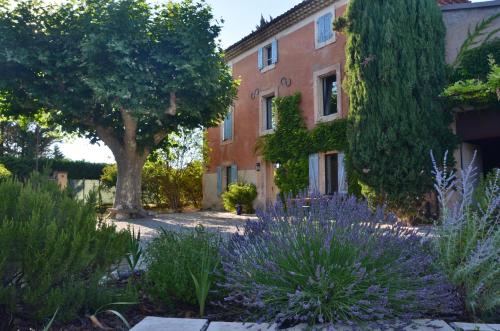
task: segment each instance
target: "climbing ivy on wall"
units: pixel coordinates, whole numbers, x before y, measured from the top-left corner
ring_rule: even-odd
[[[474,30],[469,35],[461,47],[456,59],[453,64],[448,67],[448,78],[450,85],[443,91],[442,95],[448,103],[450,108],[465,105],[484,108],[489,107],[497,108],[500,101],[500,39],[498,35],[500,28],[491,29],[491,25],[495,22],[500,19],[500,13],[487,18],[479,23]]]
[[[278,121],[274,133],[262,137],[258,143],[257,148],[262,154],[265,160],[280,165],[276,170],[275,183],[279,188],[282,195],[296,195],[307,188],[309,183],[308,164],[308,158],[310,154],[335,150],[346,152],[348,146],[346,133],[347,125],[347,120],[341,119],[326,123],[319,124],[311,131],[307,130],[300,107],[301,95],[297,93],[293,95],[275,98],[275,109]],[[360,190],[357,184],[357,178],[347,169],[349,193],[359,194]]]
[[[451,116],[442,110],[438,97],[445,83],[444,39],[445,31],[441,12],[435,0],[403,0],[381,1],[351,0],[348,5],[346,16],[335,25],[347,35],[346,58],[346,87],[350,101],[348,137],[350,165],[358,175],[362,183],[384,201],[401,216],[412,216],[421,204],[426,193],[432,190],[431,163],[429,153],[432,149],[436,155],[442,155],[445,150],[454,150],[455,139],[449,128]]]

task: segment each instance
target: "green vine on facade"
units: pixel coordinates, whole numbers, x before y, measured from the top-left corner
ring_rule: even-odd
[[[496,14],[484,20],[476,26],[475,30],[471,32],[461,47],[456,59],[449,69],[448,77],[451,84],[446,87],[441,96],[445,98],[449,103],[450,108],[464,105],[478,107],[489,107],[498,105],[500,101],[500,39],[498,35],[500,28],[491,29],[492,23],[500,18],[500,14]]]
[[[348,144],[347,139],[347,119],[341,119],[317,125],[314,129],[308,130],[304,122],[300,108],[301,94],[297,92],[293,95],[276,98],[274,102],[277,119],[277,125],[274,133],[262,137],[257,144],[257,149],[262,155],[265,160],[280,165],[276,170],[275,181],[282,195],[296,195],[307,189],[309,182],[308,158],[310,154],[331,151],[347,151]],[[349,187],[349,192],[353,194],[359,193],[359,187],[356,180],[347,168]]]

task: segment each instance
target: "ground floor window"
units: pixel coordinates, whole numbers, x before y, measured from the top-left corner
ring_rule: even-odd
[[[326,154],[325,157],[325,193],[328,195],[332,195],[337,192],[338,192],[339,188],[338,171],[339,167],[338,160],[338,154]]]
[[[237,164],[227,166],[225,165],[217,167],[217,191],[218,195],[222,194],[223,192],[228,190],[230,185],[238,181],[238,173]]]
[[[225,166],[226,177],[225,175],[226,181],[226,190],[229,190],[229,186],[234,182],[232,182],[233,178],[232,172],[233,167],[231,166],[227,166],[226,168]]]

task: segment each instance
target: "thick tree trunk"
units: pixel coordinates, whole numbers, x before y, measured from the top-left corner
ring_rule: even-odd
[[[142,182],[141,178],[142,174],[142,169],[144,165],[146,157],[145,155],[139,155],[136,153],[124,153],[124,155],[115,155],[117,165],[118,173],[114,206],[115,210],[121,210],[125,212],[130,211],[130,213],[136,213],[140,214],[143,213],[141,195],[141,186]]]
[[[100,126],[90,122],[88,126],[95,127],[98,136],[111,150],[116,160],[118,173],[113,213],[115,218],[119,219],[130,218],[142,218],[150,215],[142,208],[142,201],[141,197],[142,193],[142,170],[145,162],[152,148],[156,146],[167,136],[167,132],[161,131],[154,134],[153,140],[151,146],[144,148],[139,147],[137,143],[137,131],[138,121],[127,110],[122,108],[120,111],[124,129],[123,136],[117,137],[112,128]],[[173,117],[176,113],[176,97],[175,92],[170,92],[170,106],[165,112]]]

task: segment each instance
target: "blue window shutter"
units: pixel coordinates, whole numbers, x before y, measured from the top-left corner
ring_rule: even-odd
[[[327,41],[331,39],[333,35],[333,20],[332,22],[333,17],[332,13],[329,13],[324,16],[325,17],[324,28],[324,34],[325,40],[323,41]]]
[[[225,141],[231,139],[232,139],[233,133],[233,111],[230,111],[226,116],[223,123],[223,141]]]
[[[278,62],[278,42],[276,39],[272,41],[272,63],[274,64]]]
[[[217,167],[217,194],[218,196],[221,195],[222,191],[222,169],[219,165],[219,167]]]
[[[317,22],[318,36],[318,43],[322,43],[326,42],[332,38],[333,34],[333,20],[332,22],[333,17],[332,13],[327,13],[319,18]]]
[[[343,153],[339,153],[338,156],[338,177],[339,189],[339,193],[347,194],[348,192],[347,174],[345,168],[345,154]]]
[[[231,183],[236,183],[238,180],[238,176],[237,165],[235,164],[233,165],[231,165]]]
[[[233,137],[233,111],[231,111],[228,115],[228,121],[227,119],[228,125],[228,139],[232,139]]]
[[[263,48],[259,48],[258,51],[258,69],[260,70],[264,68],[263,57]]]
[[[320,43],[321,43],[323,39],[322,34],[323,30],[322,25],[323,27],[323,21],[321,16],[317,21],[316,23],[317,25],[317,42]]]
[[[319,154],[315,153],[317,154],[313,154],[309,155],[309,187],[310,193],[314,194],[319,192]]]

